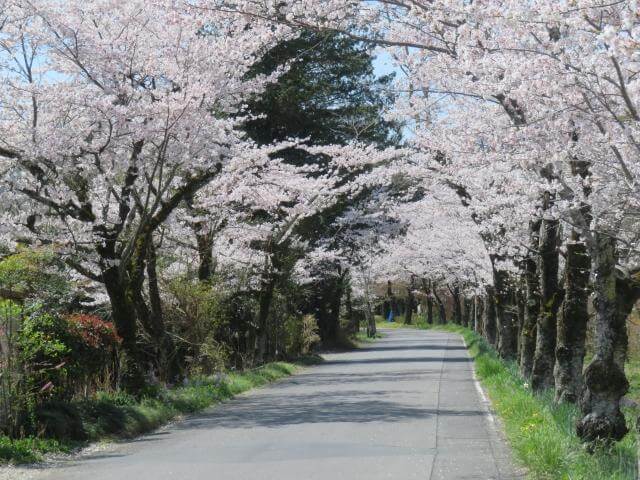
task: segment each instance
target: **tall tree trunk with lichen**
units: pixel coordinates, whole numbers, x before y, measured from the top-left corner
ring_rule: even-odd
[[[110,301],[112,318],[118,334],[122,340],[122,348],[121,363],[122,367],[118,373],[118,386],[128,391],[136,392],[146,384],[146,380],[143,367],[144,361],[137,340],[138,327],[135,318],[135,308],[127,280],[122,278],[116,265],[103,270],[102,278]]]
[[[516,358],[517,352],[517,333],[518,329],[514,291],[510,283],[509,273],[506,270],[494,270],[495,299],[496,311],[497,349],[500,356],[505,359],[511,360]]]
[[[496,320],[495,292],[493,286],[486,287],[486,293],[484,305],[483,326],[483,335],[489,344],[495,347],[497,341]]]
[[[426,320],[428,324],[433,324],[433,299],[434,299],[432,291],[432,286],[431,281],[423,278],[422,281],[422,290],[426,297]]]
[[[263,364],[269,356],[268,348],[268,339],[269,335],[268,328],[268,319],[274,294],[275,286],[275,279],[271,274],[261,281],[261,286],[259,294],[258,311],[257,345],[256,360],[256,364]]]
[[[575,403],[578,399],[582,388],[582,378],[588,315],[589,277],[590,279],[591,260],[585,244],[579,241],[574,234],[573,240],[566,245],[566,259],[564,281],[565,296],[558,317],[558,323],[556,353],[556,362],[554,374],[555,380],[555,401]]]
[[[415,286],[415,276],[411,275],[410,281],[407,290],[407,297],[405,317],[405,324],[409,325],[412,324],[412,320],[413,314],[416,304],[414,292]]]
[[[526,302],[526,295],[524,287],[524,279],[521,275],[519,286],[515,293],[516,293],[517,315],[518,322],[517,339],[517,363],[519,366],[521,362],[522,352],[521,348],[522,342],[520,341],[522,333],[524,322]]]
[[[467,328],[472,327],[473,307],[473,299],[465,296],[463,300],[463,306],[462,325]]]
[[[626,337],[626,326],[619,325],[623,312],[619,309],[616,274],[617,255],[615,238],[602,232],[594,232],[591,258],[594,277],[595,308],[596,312],[595,327],[595,354],[584,373],[584,389],[580,404],[583,417],[577,422],[577,433],[582,441],[590,443],[622,439],[628,432],[624,416],[620,409],[620,399],[628,392],[629,385],[624,372],[624,359],[620,354],[623,347],[615,345],[621,343],[621,337]]]
[[[339,269],[336,275],[326,279],[321,282],[319,287],[321,291],[319,300],[321,308],[318,317],[318,321],[319,333],[324,347],[334,347],[338,345],[340,341],[340,310],[344,288],[344,273]]]
[[[554,387],[554,377],[555,353],[557,330],[557,312],[561,302],[561,293],[558,280],[559,256],[558,242],[559,232],[559,222],[556,218],[547,217],[542,220],[540,232],[538,272],[540,281],[541,304],[537,324],[536,346],[531,379],[532,390],[539,391]],[[543,206],[544,210],[548,212],[551,205],[551,194],[546,191]]]
[[[440,296],[437,291],[437,286],[434,284],[431,290],[438,306],[439,319],[438,323],[442,325],[447,323],[446,310],[444,302]]]
[[[569,241],[566,248],[566,256],[564,280],[565,297],[558,319],[555,377],[556,401],[576,403],[581,393],[583,384],[583,368],[588,317],[589,282],[592,265],[591,258],[585,240],[589,232],[580,232],[575,226],[571,232]],[[571,171],[576,180],[580,181],[582,186],[583,200],[579,200],[578,223],[588,227],[593,220],[591,206],[586,202],[592,191],[590,176],[590,162],[573,157],[570,162]],[[574,130],[571,134],[571,141],[578,142],[578,131]]]
[[[360,325],[359,316],[355,314],[353,307],[352,296],[352,292],[351,277],[348,271],[345,275],[345,284],[344,288],[345,294],[345,310],[347,321],[348,329],[349,333],[354,334],[360,331]]]
[[[156,247],[152,240],[149,245],[146,265],[148,290],[150,309],[150,317],[151,330],[157,349],[157,360],[158,368],[161,379],[171,383],[180,378],[182,371],[175,344],[166,327],[163,314],[162,304],[157,272],[157,254]]]
[[[452,287],[449,285],[447,286],[451,294],[452,301],[453,305],[453,322],[458,325],[462,325],[462,310],[460,290],[459,286],[457,284]]]
[[[528,254],[524,261],[525,301],[524,317],[520,337],[521,349],[520,362],[520,373],[527,381],[531,377],[536,344],[537,332],[537,323],[540,312],[540,303],[539,278],[537,267],[536,257],[539,247],[539,237],[541,222],[540,220],[532,220],[529,225],[530,246]]]
[[[483,325],[484,303],[484,298],[477,295],[474,298],[474,326],[473,328],[475,332],[481,335],[483,334]]]
[[[428,296],[426,301],[427,315],[427,323],[431,325],[432,323],[433,325],[433,298],[430,296]]]

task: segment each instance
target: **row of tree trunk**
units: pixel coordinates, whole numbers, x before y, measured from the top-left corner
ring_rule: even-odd
[[[520,274],[494,268],[494,281],[481,296],[464,296],[459,285],[448,286],[454,323],[470,327],[483,336],[496,350],[502,359],[517,362],[520,373],[535,393],[554,388],[556,402],[580,403],[582,417],[577,424],[577,433],[582,440],[588,443],[619,440],[628,432],[619,403],[629,387],[624,371],[627,352],[627,338],[626,321],[640,295],[640,283],[638,273],[624,274],[617,268],[617,246],[615,237],[596,233],[588,242],[573,230],[565,245],[564,271],[559,273],[560,245],[560,226],[557,219],[544,217],[530,222],[529,253],[520,264]],[[441,309],[440,321],[446,321],[442,298],[431,281],[422,279],[421,288],[426,298],[426,320],[432,324],[434,303]],[[593,358],[584,370],[589,312],[589,300],[593,292],[594,329]],[[415,305],[413,294],[409,295],[408,304]],[[500,265],[500,258],[492,258],[494,265]]]

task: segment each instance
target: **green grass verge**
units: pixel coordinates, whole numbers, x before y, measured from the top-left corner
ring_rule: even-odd
[[[108,394],[99,394],[95,399],[67,404],[52,405],[41,413],[51,431],[55,431],[62,440],[32,438],[18,439],[0,437],[0,462],[16,464],[36,462],[42,460],[44,454],[59,453],[69,453],[91,441],[125,438],[131,438],[150,431],[163,425],[181,415],[194,413],[246,391],[266,384],[293,374],[298,367],[293,363],[275,362],[253,370],[191,380],[188,384],[176,388],[160,390],[153,395],[138,401],[132,397],[122,393]],[[71,438],[83,438],[75,441]]]
[[[355,334],[354,338],[357,343],[373,343],[379,339],[384,337],[383,336],[380,332],[376,333],[374,337],[368,337],[366,333],[366,331],[362,330]]]
[[[620,442],[610,447],[602,447],[592,454],[587,452],[575,433],[575,424],[581,413],[575,405],[554,403],[553,392],[546,392],[540,395],[534,394],[519,375],[515,363],[502,361],[481,336],[466,328],[455,325],[423,325],[422,328],[442,330],[458,333],[462,335],[475,362],[476,373],[492,402],[494,409],[503,422],[506,435],[517,459],[527,470],[529,479],[544,480],[635,480],[637,473],[637,441],[633,425],[638,412],[631,410],[625,411],[631,432]]]
[[[422,329],[431,329],[443,325],[438,325],[439,319],[438,314],[434,315],[434,324],[428,324],[424,315],[417,315],[415,313],[412,319],[412,323],[408,325],[404,323],[405,320],[404,315],[399,315],[395,317],[393,322],[389,322],[380,315],[375,315],[377,329],[397,329],[401,328]]]

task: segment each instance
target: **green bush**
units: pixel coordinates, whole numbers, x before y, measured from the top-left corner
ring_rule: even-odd
[[[65,273],[65,267],[53,250],[49,248],[23,248],[17,252],[4,258],[0,263],[0,298],[10,299],[16,301],[23,302],[27,300],[35,300],[39,303],[52,308],[71,302],[72,289]]]
[[[67,323],[64,318],[54,314],[43,312],[38,312],[24,317],[18,338],[18,346],[21,360],[26,372],[28,388],[31,391],[40,393],[43,397],[56,397],[61,398],[68,397],[70,392],[67,388],[67,380],[72,364],[71,358],[73,346],[75,342],[73,334],[69,331]]]
[[[230,342],[229,333],[230,313],[227,299],[212,284],[199,282],[186,279],[175,279],[167,284],[167,301],[164,306],[165,318],[168,329],[175,334],[178,350],[178,354],[183,359],[188,375],[210,374],[224,369],[228,364],[231,352],[229,346]]]
[[[25,380],[25,373],[18,346],[19,331],[23,314],[22,307],[13,301],[7,300],[0,300],[0,431],[14,435],[19,432],[29,400],[27,386]]]
[[[27,389],[36,396],[36,403],[52,400],[68,400],[82,389],[87,390],[110,364],[117,346],[120,341],[112,324],[104,321],[95,315],[81,314],[73,314],[65,316],[38,310],[23,317],[17,336],[17,346],[20,360],[24,370]]]
[[[286,318],[284,323],[285,327],[285,351],[291,356],[307,355],[312,351],[313,347],[320,343],[319,329],[315,315],[308,314],[300,317],[291,315]]]

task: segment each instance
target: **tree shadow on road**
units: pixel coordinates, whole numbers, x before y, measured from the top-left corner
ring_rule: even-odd
[[[251,428],[260,427],[281,427],[289,425],[348,422],[352,423],[416,421],[434,416],[476,417],[485,415],[484,411],[480,410],[423,408],[381,399],[389,395],[403,393],[397,389],[368,391],[348,390],[326,395],[316,392],[305,394],[292,394],[285,391],[238,399],[208,414],[190,418],[175,427],[179,429]],[[407,396],[416,393],[412,391],[406,391]]]

